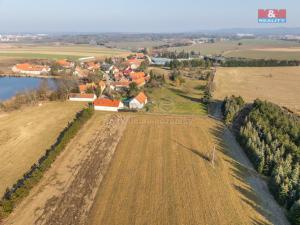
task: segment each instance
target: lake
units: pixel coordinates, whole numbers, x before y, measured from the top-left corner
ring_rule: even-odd
[[[2,100],[6,100],[14,96],[19,92],[25,91],[28,90],[32,90],[38,88],[42,82],[46,80],[48,83],[50,87],[54,87],[55,83],[53,79],[42,78],[22,77],[0,77],[0,101]]]

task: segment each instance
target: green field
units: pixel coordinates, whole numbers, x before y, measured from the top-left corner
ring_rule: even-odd
[[[205,115],[207,113],[206,106],[200,101],[203,96],[203,91],[205,87],[206,82],[197,80],[192,80],[188,78],[185,78],[185,83],[178,87],[169,82],[162,88],[156,88],[151,92],[147,92],[152,102],[150,108],[150,112],[155,113],[159,113],[166,114],[164,113],[175,114],[201,115]]]

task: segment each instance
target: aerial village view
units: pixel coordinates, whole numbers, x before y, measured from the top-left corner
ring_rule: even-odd
[[[190,0],[154,1],[149,2],[116,0],[106,1],[101,0],[69,1],[0,0],[0,225],[292,225],[300,225],[300,33],[299,2],[290,0],[216,1],[210,2]]]
[[[71,101],[88,102],[93,104],[95,110],[105,111],[134,110],[140,110],[144,108],[147,103],[147,97],[143,91],[143,88],[150,79],[150,75],[145,73],[146,61],[147,57],[142,53],[137,53],[128,56],[128,58],[123,58],[119,57],[111,58],[102,61],[93,56],[84,58],[79,58],[76,62],[66,59],[57,60],[54,64],[54,66],[48,65],[31,64],[26,62],[21,64],[17,64],[11,68],[14,75],[38,77],[45,77],[49,76],[54,68],[59,74],[69,74],[70,77],[78,80],[78,86],[71,90],[67,98]]]

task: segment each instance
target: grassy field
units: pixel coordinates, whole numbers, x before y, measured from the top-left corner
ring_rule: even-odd
[[[55,103],[46,103],[41,106],[28,107],[24,109],[5,114],[0,114],[0,151],[1,155],[0,160],[0,195],[2,195],[7,187],[11,187],[17,180],[22,177],[24,173],[28,171],[32,165],[36,162],[55,141],[59,134],[75,116],[75,114],[83,108],[83,104],[79,103],[61,102]]]
[[[170,48],[170,50],[175,50],[179,51],[183,50],[192,51],[192,50],[201,52],[201,54],[221,54],[227,57],[238,57],[259,59],[264,58],[280,59],[278,60],[287,59],[295,59],[300,60],[300,43],[277,40],[258,40],[244,39],[246,40],[229,41],[225,41],[213,43],[197,44],[190,46],[181,47],[175,48]],[[279,50],[275,51],[268,51],[271,49],[273,50],[274,48]],[[297,51],[291,52],[290,49],[293,49]],[[237,44],[242,43],[242,46]]]
[[[295,111],[300,112],[300,67],[272,67],[256,68],[250,67],[252,68],[218,68],[214,83],[215,83],[216,89],[214,93],[214,98],[221,100],[230,95],[241,95],[246,101],[250,102],[257,98],[271,101],[282,106],[285,106]]]
[[[3,57],[3,56],[19,58],[47,59],[59,59],[63,58],[76,59],[83,57],[93,56],[102,58],[106,57],[117,56],[125,56],[129,54],[129,52],[123,50],[107,48],[103,47],[94,47],[86,45],[79,45],[57,46],[51,46],[46,45],[42,46],[36,45],[16,45],[10,46],[4,45],[6,46],[0,46],[0,56]]]
[[[158,68],[154,68],[153,71],[158,74],[164,74],[166,78],[166,82],[165,87],[161,88],[157,88],[150,92],[147,92],[151,100],[152,104],[150,112],[155,113],[164,113],[175,114],[183,114],[206,115],[206,107],[201,101],[206,83],[206,81],[195,80],[193,79],[185,78],[185,83],[178,87],[177,87],[168,79],[168,75],[170,71]]]
[[[219,135],[222,133],[223,125],[211,119],[205,117],[173,116],[141,116],[131,119],[118,146],[110,167],[100,187],[89,218],[89,225],[108,224],[112,225],[117,224],[127,225],[138,224],[162,224],[166,225],[197,224],[213,225],[234,224],[270,224],[261,212],[259,202],[254,192],[244,180],[246,175],[241,167],[232,158],[228,156]],[[210,159],[213,146],[216,146],[216,154],[215,167],[211,164]]]

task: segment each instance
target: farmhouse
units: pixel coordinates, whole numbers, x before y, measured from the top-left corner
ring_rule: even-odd
[[[35,75],[48,74],[51,70],[52,69],[48,66],[36,65],[25,63],[23,64],[18,64],[13,67],[12,70],[15,73],[19,73],[31,75]]]
[[[71,101],[86,102],[92,102],[96,100],[97,98],[98,97],[94,94],[83,94],[73,93],[69,95],[69,100]]]
[[[124,108],[124,104],[120,101],[118,100],[114,100],[103,98],[101,98],[94,101],[94,108],[95,110],[104,111],[111,111],[116,112],[120,109]]]
[[[140,92],[137,96],[130,101],[129,104],[130,109],[141,109],[148,103],[148,99],[146,95],[145,96],[144,92]]]

